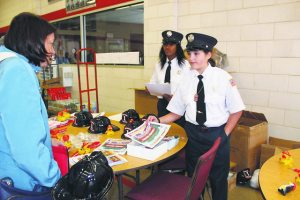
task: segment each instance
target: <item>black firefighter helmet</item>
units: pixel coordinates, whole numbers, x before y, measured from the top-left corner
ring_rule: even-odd
[[[111,125],[110,119],[105,116],[101,116],[97,117],[91,120],[91,124],[88,130],[91,133],[97,134],[100,133],[105,133],[107,130],[109,125]]]
[[[131,139],[127,137],[126,138],[125,134],[135,129],[140,126],[143,122],[141,120],[137,121],[131,120],[124,126],[124,130],[122,135],[121,136],[122,139]]]
[[[140,121],[140,118],[138,113],[133,109],[130,109],[122,113],[122,119],[120,121],[121,124],[126,124],[131,120],[136,121]]]
[[[250,170],[249,168],[246,168],[237,173],[237,179],[236,183],[239,185],[243,185],[247,184],[250,180],[252,176],[251,177]]]
[[[75,127],[83,127],[90,126],[90,122],[93,117],[91,113],[87,111],[81,111],[76,113],[75,113],[74,117],[75,117],[74,121],[72,125]]]
[[[54,200],[96,200],[103,199],[113,184],[114,176],[112,168],[108,164],[106,159],[102,152],[98,151],[94,151],[90,156],[86,156],[72,167],[68,173],[58,181],[52,190],[52,196]]]

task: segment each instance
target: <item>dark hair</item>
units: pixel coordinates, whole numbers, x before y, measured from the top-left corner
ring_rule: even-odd
[[[183,50],[179,42],[177,45],[176,43],[176,56],[178,61],[178,65],[180,66],[184,63],[185,57]],[[161,66],[161,70],[162,69],[166,62],[167,57],[164,51],[163,46],[162,46],[160,50],[159,57]]]
[[[207,49],[198,48],[192,49],[191,49],[187,51],[192,51],[197,50],[202,51],[206,54],[210,53],[209,52],[213,53],[213,52]],[[208,59],[208,61],[212,67],[215,67],[216,66],[216,62],[215,61],[212,57]]]
[[[212,67],[215,67],[216,65],[216,63],[214,59],[213,58],[209,58],[208,62],[209,62]]]
[[[45,20],[36,15],[29,13],[24,12],[19,14],[13,18],[8,31],[4,39],[4,43],[5,47],[9,49],[26,57],[29,61],[29,62],[39,66],[40,62],[44,62],[47,57],[47,52],[45,48],[45,40],[48,35],[52,33],[55,33],[56,29],[50,24]]]

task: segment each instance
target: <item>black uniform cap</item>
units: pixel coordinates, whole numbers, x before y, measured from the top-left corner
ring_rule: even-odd
[[[197,33],[190,33],[186,35],[187,43],[186,48],[188,51],[197,50],[205,50],[212,51],[213,48],[217,43],[218,42],[217,39],[211,36],[203,34]]]
[[[180,44],[182,39],[183,39],[183,35],[180,33],[175,31],[167,30],[162,32],[163,42],[162,40],[163,44],[173,43],[178,44]]]

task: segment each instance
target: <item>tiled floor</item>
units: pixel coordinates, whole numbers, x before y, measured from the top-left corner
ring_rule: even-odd
[[[243,187],[237,186],[237,187],[230,191],[229,194],[229,200],[263,200],[261,193],[257,190],[253,189],[249,187]],[[118,198],[118,192],[117,181],[115,181],[113,186],[110,191],[106,198],[109,200],[117,200]],[[150,170],[142,170],[141,173],[141,181],[142,181],[149,176],[150,172]],[[128,186],[124,185],[124,194],[125,194],[130,191],[130,188]],[[131,179],[126,177],[130,182],[131,180]]]
[[[256,190],[249,187],[236,187],[236,188],[229,192],[229,200],[263,200],[263,198],[259,190]]]

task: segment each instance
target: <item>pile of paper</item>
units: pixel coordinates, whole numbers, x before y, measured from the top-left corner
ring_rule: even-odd
[[[126,153],[127,149],[127,144],[131,142],[130,140],[119,139],[115,139],[111,138],[109,139],[108,139],[100,146],[96,149],[94,150],[107,151],[111,151],[117,154],[125,155],[124,154]]]

